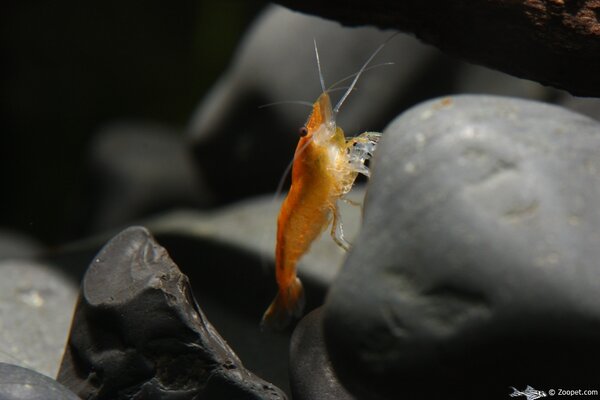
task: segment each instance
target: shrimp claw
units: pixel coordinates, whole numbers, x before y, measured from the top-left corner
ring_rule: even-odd
[[[287,288],[280,289],[275,298],[262,317],[261,326],[261,330],[269,329],[279,331],[284,329],[290,322],[293,317],[299,318],[302,314],[305,305],[305,301],[303,285],[298,277],[296,277]]]
[[[355,171],[364,175],[370,178],[370,170],[364,163],[371,158],[376,148],[382,133],[374,132],[365,132],[355,137],[347,140],[346,144],[348,151],[348,162]]]

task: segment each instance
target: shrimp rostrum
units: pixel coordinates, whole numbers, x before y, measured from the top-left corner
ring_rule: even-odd
[[[383,47],[385,43],[376,50],[355,75],[350,86],[333,109],[328,91],[325,87],[320,65],[316,42],[315,49],[321,84],[322,93],[313,104],[311,113],[306,123],[300,130],[300,136],[293,160],[291,186],[278,214],[275,257],[276,280],[278,285],[278,294],[263,316],[262,325],[281,330],[290,322],[291,318],[300,316],[304,306],[304,297],[302,284],[296,273],[296,267],[299,260],[323,231],[329,228],[334,241],[346,251],[351,246],[344,237],[338,203],[351,189],[358,174],[369,176],[369,170],[365,162],[371,158],[381,134],[374,132],[366,132],[351,138],[346,138],[342,129],[336,125],[336,117],[343,103],[370,62]]]

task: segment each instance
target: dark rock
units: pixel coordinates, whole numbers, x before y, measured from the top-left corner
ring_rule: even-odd
[[[291,100],[315,101],[321,92],[312,38],[317,40],[326,85],[331,85],[338,80],[356,72],[377,47],[392,35],[371,27],[358,29],[344,28],[336,23],[290,11],[278,6],[271,6],[255,22],[236,53],[229,70],[200,104],[189,126],[189,136],[194,148],[195,160],[220,201],[232,201],[253,195],[274,191],[283,172],[292,158],[298,138],[297,129],[305,123],[310,109],[288,104],[259,108],[268,103]],[[358,84],[356,93],[349,97],[339,115],[338,122],[348,135],[354,135],[366,130],[380,130],[395,115],[399,106],[430,97],[432,65],[448,65],[448,60],[439,60],[439,52],[409,36],[399,36],[389,43],[372,64],[395,61],[395,65],[366,72]],[[441,73],[436,73],[436,77],[447,77]]]
[[[81,400],[75,394],[54,380],[48,377],[31,370],[17,366],[3,363],[0,362],[0,399],[5,400]]]
[[[567,1],[547,1],[531,0],[520,2],[501,0],[474,3],[468,2],[452,2],[441,0],[424,2],[419,0],[398,2],[393,0],[355,0],[351,2],[341,0],[325,2],[317,0],[279,0],[280,3],[300,11],[312,13],[351,25],[374,25],[384,28],[392,28],[414,33],[417,37],[450,53],[459,55],[470,61],[492,67],[511,74],[568,90],[574,94],[592,96],[600,95],[600,34],[600,4],[597,0]]]
[[[208,321],[195,302],[187,277],[181,273],[163,248],[156,243],[145,228],[133,227],[127,229],[111,240],[95,257],[84,278],[67,348],[59,374],[58,380],[82,397],[90,399],[179,399],[188,398],[235,399],[284,399],[285,395],[280,390],[249,372]]]
[[[94,208],[92,225],[94,230],[104,230],[122,226],[141,217],[174,207],[191,206],[205,206],[210,203],[210,195],[193,164],[185,142],[180,133],[168,128],[148,123],[121,123],[111,125],[98,133],[91,146],[91,163],[95,176],[93,188],[96,202]]]
[[[291,341],[290,350],[290,384],[294,400],[350,400],[355,399],[341,385],[336,377],[327,354],[322,329],[322,308],[317,308],[302,319],[294,331]]]
[[[68,334],[72,312],[77,296],[76,285],[50,264],[29,260],[7,260],[0,261],[0,361],[22,366],[50,376],[56,376]]]
[[[554,387],[582,387],[597,383],[598,370],[593,367],[600,356],[600,245],[600,123],[552,105],[492,96],[460,96],[431,101],[414,108],[397,118],[385,131],[373,163],[363,226],[342,270],[331,289],[325,308],[324,336],[336,374],[350,392],[360,398],[409,399],[470,398],[507,398],[511,386],[532,386],[542,390]]]

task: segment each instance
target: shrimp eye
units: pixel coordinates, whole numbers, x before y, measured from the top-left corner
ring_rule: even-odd
[[[299,128],[299,135],[302,137],[306,136],[308,134],[308,130],[305,126],[301,126],[303,127]]]

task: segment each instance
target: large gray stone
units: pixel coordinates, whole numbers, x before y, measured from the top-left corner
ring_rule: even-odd
[[[51,377],[55,376],[58,371],[65,343],[68,336],[69,326],[77,295],[76,285],[49,263],[27,260],[6,259],[0,262],[0,361],[28,368]]]
[[[367,193],[364,224],[340,274],[334,283],[325,306],[324,332],[333,365],[342,382],[359,398],[412,399],[465,398],[506,398],[512,386],[524,387],[528,384],[542,390],[554,387],[581,387],[597,383],[600,346],[600,123],[555,106],[508,98],[484,96],[460,96],[429,101],[402,114],[386,129],[373,163],[373,174]]]
[[[164,248],[157,244],[146,228],[132,227],[125,230],[108,242],[93,260],[84,278],[79,300],[74,317],[68,344],[57,380],[82,397],[88,399],[203,399],[286,399],[285,393],[248,371],[234,352],[217,332],[197,305],[187,278],[181,273]]]

